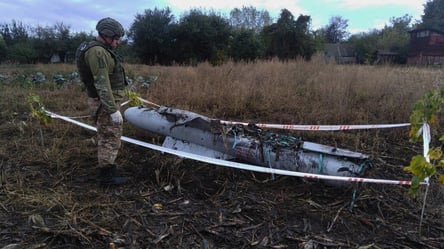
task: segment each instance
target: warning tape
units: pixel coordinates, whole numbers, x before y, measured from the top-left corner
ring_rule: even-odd
[[[313,179],[330,180],[350,182],[369,183],[389,184],[396,185],[411,185],[411,181],[403,180],[398,180],[376,179],[371,178],[349,177],[325,175],[299,172],[263,167],[247,164],[217,159],[185,152],[175,150],[152,144],[131,138],[122,135],[121,140],[147,148],[170,154],[175,155],[179,157],[186,158],[216,165],[264,173],[292,176]],[[90,130],[97,131],[95,127],[72,119],[68,117],[59,115],[49,111],[45,112],[53,118],[60,119]],[[424,181],[419,184],[426,184]]]
[[[139,97],[136,98],[144,103],[157,107],[161,107],[161,106],[155,103],[144,99]],[[122,103],[121,102],[121,106],[123,106],[129,103],[131,101],[129,100],[127,101],[126,101]]]
[[[384,124],[362,125],[294,125],[288,124],[290,125],[280,124],[262,124],[260,123],[255,125],[261,128],[279,129],[288,130],[292,130],[315,131],[343,131],[347,130],[368,129],[375,129],[392,128],[410,126],[410,123],[390,124]],[[222,124],[229,125],[241,124],[242,125],[249,125],[249,123],[241,122],[225,121],[221,121]]]
[[[348,130],[369,129],[378,129],[393,128],[410,126],[410,123],[388,124],[359,125],[305,125],[283,124],[272,124],[261,123],[257,124],[253,124],[260,128],[278,129],[289,130],[312,131],[343,131]],[[229,121],[221,120],[220,123],[226,125],[234,125],[238,124],[246,126],[251,125],[252,123]],[[145,99],[138,97],[139,100],[145,103],[156,107],[160,107],[160,105]],[[125,105],[130,102],[127,101],[123,103],[122,102],[121,106]]]

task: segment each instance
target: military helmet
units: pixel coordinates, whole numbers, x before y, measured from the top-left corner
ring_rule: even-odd
[[[124,30],[122,25],[117,21],[112,18],[108,17],[102,19],[97,23],[96,28],[99,34],[104,36],[111,37],[122,37],[124,34]]]

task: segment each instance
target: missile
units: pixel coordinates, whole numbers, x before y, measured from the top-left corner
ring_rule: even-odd
[[[218,159],[238,161],[264,167],[308,173],[350,177],[361,177],[369,163],[369,156],[361,153],[302,140],[295,137],[265,131],[254,125],[241,125],[237,124],[231,125],[222,124],[220,120],[214,119],[189,111],[163,106],[152,108],[141,106],[127,108],[124,113],[125,118],[130,124],[150,132],[165,136],[162,146],[172,149]],[[337,181],[328,182],[338,186]]]

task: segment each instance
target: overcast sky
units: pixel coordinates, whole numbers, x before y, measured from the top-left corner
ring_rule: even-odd
[[[69,26],[72,32],[95,32],[95,26],[98,20],[104,17],[112,17],[120,21],[125,29],[129,28],[135,19],[135,14],[143,14],[146,9],[154,10],[154,8],[163,9],[169,6],[175,17],[178,18],[187,11],[193,8],[201,8],[207,10],[211,10],[225,14],[228,18],[230,10],[244,6],[252,6],[259,10],[268,10],[275,22],[283,8],[287,9],[297,18],[300,14],[311,15],[313,30],[328,24],[331,17],[340,16],[348,21],[348,31],[352,33],[361,32],[366,32],[372,29],[381,29],[388,23],[391,17],[401,17],[407,14],[413,16],[413,20],[420,20],[423,10],[423,6],[428,0],[221,0],[125,0],[95,0],[91,1],[85,0],[1,0],[0,5],[0,24],[10,23],[14,20],[33,27],[38,26],[52,26],[59,22]]]

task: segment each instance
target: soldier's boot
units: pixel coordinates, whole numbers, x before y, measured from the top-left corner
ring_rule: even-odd
[[[129,179],[129,177],[119,176],[117,169],[115,165],[107,165],[107,166],[99,168],[98,177],[99,183],[103,185],[121,185],[126,183]]]

